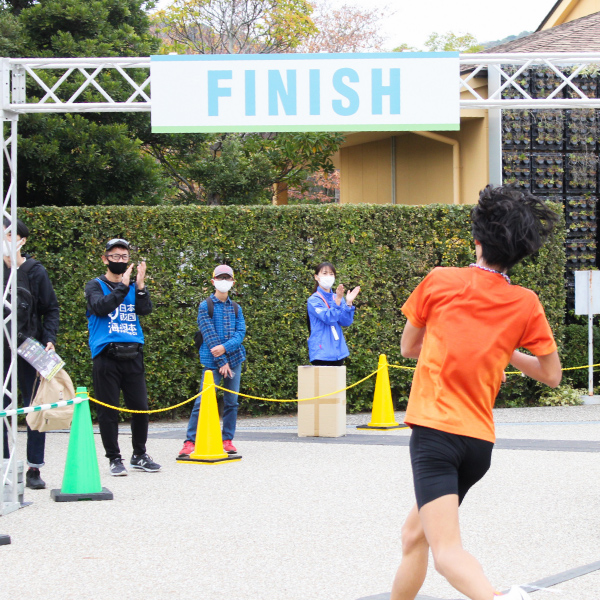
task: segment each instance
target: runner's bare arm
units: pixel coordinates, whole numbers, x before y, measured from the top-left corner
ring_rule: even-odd
[[[519,351],[514,351],[511,358],[510,363],[516,368],[526,375],[551,387],[555,388],[560,384],[562,377],[561,363],[557,352],[555,351],[550,354],[543,356],[533,356],[527,355]]]
[[[425,327],[417,328],[408,321],[407,322],[403,332],[401,340],[401,352],[403,357],[418,359],[422,346],[426,328]]]

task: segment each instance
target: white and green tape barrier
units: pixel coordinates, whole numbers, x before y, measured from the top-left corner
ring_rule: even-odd
[[[84,401],[88,400],[87,396],[82,398],[81,397],[49,404],[39,405],[32,407],[27,407],[2,411],[0,411],[0,418],[3,418],[15,415],[20,415],[35,412],[40,412],[65,406],[78,404]]]

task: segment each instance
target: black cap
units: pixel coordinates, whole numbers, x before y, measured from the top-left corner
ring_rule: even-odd
[[[17,235],[23,238],[29,237],[30,233],[28,228],[21,219],[17,218],[16,223],[16,231]],[[5,228],[10,227],[11,223],[10,218],[5,216],[3,219],[3,224]]]
[[[108,251],[114,247],[116,246],[120,246],[124,247],[129,250],[130,250],[130,244],[127,240],[120,238],[114,238],[107,242],[106,247],[106,251]]]

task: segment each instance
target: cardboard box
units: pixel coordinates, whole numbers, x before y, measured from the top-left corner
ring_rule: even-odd
[[[316,400],[298,401],[298,437],[340,437],[346,435],[346,390],[335,395]],[[346,370],[345,366],[336,367],[307,365],[298,367],[298,399],[309,398],[337,391],[346,387]]]

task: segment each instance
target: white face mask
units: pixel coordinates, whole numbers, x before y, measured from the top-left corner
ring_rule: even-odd
[[[3,252],[4,256],[10,256],[10,243],[8,240],[4,240],[3,247]],[[17,253],[22,246],[23,244],[22,242],[18,242],[17,245]]]
[[[222,293],[227,293],[232,287],[234,282],[233,281],[221,280],[214,280],[214,285],[217,290],[218,291]]]
[[[326,289],[330,289],[333,285],[335,281],[335,276],[333,275],[324,275],[319,277],[319,281],[322,288]]]

